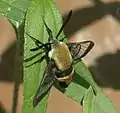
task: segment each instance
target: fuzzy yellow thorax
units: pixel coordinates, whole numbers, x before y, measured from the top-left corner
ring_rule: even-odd
[[[54,60],[57,67],[57,68],[61,70],[61,71],[67,69],[72,63],[72,57],[69,50],[67,46],[64,42],[60,42],[60,41],[54,39],[54,42],[51,47],[51,51],[49,53],[49,58],[53,59]]]

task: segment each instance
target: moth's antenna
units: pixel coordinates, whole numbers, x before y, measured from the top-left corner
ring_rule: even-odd
[[[42,15],[43,22],[46,28],[47,32],[49,36],[49,38],[53,39],[52,31],[50,29],[47,25],[45,21],[43,16]]]
[[[68,15],[67,19],[65,20],[58,33],[57,32],[57,36],[54,38],[58,39],[58,37],[67,23],[68,23],[69,20],[72,15],[72,10],[71,10]]]

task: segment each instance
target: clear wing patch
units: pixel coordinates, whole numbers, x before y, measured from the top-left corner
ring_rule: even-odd
[[[77,60],[83,57],[91,50],[94,45],[95,44],[91,41],[83,41],[83,42],[69,43],[67,43],[67,45],[71,53],[73,60]]]
[[[36,106],[39,102],[40,101],[42,100],[42,97],[43,99],[46,94],[47,94],[54,83],[55,79],[55,74],[53,69],[54,69],[52,65],[52,61],[49,61],[48,65],[46,67],[43,77],[39,86],[36,94],[34,98],[33,105]]]

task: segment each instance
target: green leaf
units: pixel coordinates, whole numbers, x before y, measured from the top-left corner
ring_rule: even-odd
[[[36,47],[34,42],[26,34],[27,33],[33,37],[41,41],[42,42],[46,43],[48,39],[48,35],[45,28],[43,23],[42,16],[45,18],[45,21],[50,29],[52,30],[54,38],[62,25],[61,20],[61,18],[58,10],[56,7],[56,6],[53,1],[49,0],[31,0],[31,2],[28,10],[26,16],[25,27],[25,42],[24,51],[25,49],[24,58],[26,59],[34,57],[34,55],[39,54],[40,51],[33,52],[29,51],[32,48]],[[32,113],[39,113],[37,112],[45,113],[46,111],[48,100],[48,98],[49,94],[47,94],[43,100],[36,106],[36,108],[33,107],[33,99],[39,84],[44,72],[46,65],[46,61],[41,62],[43,63],[38,63],[27,68],[24,68],[24,94],[23,109],[23,113],[27,113],[25,112]],[[91,74],[87,68],[81,60],[79,63],[74,66],[76,71],[73,82],[70,85],[66,90],[64,93],[69,97],[70,97],[79,103],[81,102],[89,86],[91,86],[95,93],[97,95],[102,92],[103,96],[102,99],[107,98],[100,88],[97,85],[94,81]],[[33,59],[25,64],[25,66],[30,64],[41,58],[42,55],[39,55]],[[86,95],[86,99],[87,97],[90,103],[92,95],[91,89],[89,89],[87,94]],[[106,101],[109,107],[110,107],[115,110],[115,109],[110,102],[111,101]],[[101,109],[104,113],[104,106],[98,104],[98,109]],[[65,37],[63,36],[65,35],[61,34],[60,38]],[[97,109],[96,108],[94,104],[93,102],[93,108]],[[99,97],[95,96],[99,99],[101,98],[98,96]],[[101,103],[105,101],[101,99],[102,101]],[[90,94],[90,97],[87,95]],[[87,108],[85,109],[90,109],[88,108]]]
[[[21,23],[23,23],[24,19],[25,13],[27,9],[29,1],[27,0],[0,0],[0,14],[1,16],[5,16],[8,17],[8,18],[15,27],[18,28]]]
[[[94,91],[96,96],[95,95],[95,100],[96,100],[94,105],[93,103],[93,108],[98,109],[98,112],[99,111],[100,108],[100,111],[104,111],[103,112],[99,112],[100,113],[117,113],[117,111],[113,104],[111,102],[100,87],[95,83],[91,73],[90,72],[84,64],[83,62],[79,62],[76,66],[75,64],[75,69],[78,74],[79,72],[79,76],[81,76],[86,82],[90,84]],[[97,113],[93,111],[95,110],[92,110],[92,113],[95,113]],[[98,108],[94,107],[97,106],[98,106]],[[97,105],[96,104],[97,102]]]
[[[16,112],[17,104],[18,94],[18,90],[15,89],[19,89],[20,84],[21,82],[21,78],[23,77],[21,77],[23,73],[22,74],[23,66],[22,68],[23,60],[23,46],[24,24],[24,19],[25,15],[28,5],[29,1],[27,0],[0,0],[0,17],[3,16],[8,18],[8,19],[12,24],[15,29],[17,38],[18,39],[16,49],[17,50],[15,54],[15,61],[14,68],[14,72],[13,74],[15,78],[14,77],[14,82],[13,99],[12,108],[12,112]]]
[[[53,36],[55,37],[61,26],[61,17],[59,11],[56,6],[54,2],[51,0],[30,0],[32,1],[26,0],[1,0],[0,3],[0,15],[3,16],[7,16],[10,21],[17,28],[21,27],[19,28],[21,29],[17,29],[18,33],[18,40],[22,42],[23,35],[24,31],[23,32],[24,23],[24,19],[25,21],[25,30],[28,34],[45,43],[48,39],[48,36],[44,27],[42,16],[44,17],[47,24],[53,32]],[[74,66],[76,71],[75,76],[73,81],[70,85],[65,92],[65,95],[72,98],[73,99],[79,103],[82,101],[84,95],[85,95],[84,102],[84,112],[90,111],[90,103],[93,102],[91,105],[92,105],[92,113],[95,113],[99,111],[99,113],[117,113],[116,109],[114,107],[110,101],[103,92],[97,85],[94,81],[91,74],[87,68],[81,60],[79,63]],[[45,113],[47,107],[49,93],[46,96],[39,104],[35,109],[33,106],[33,99],[40,81],[43,75],[45,69],[46,63],[46,61],[41,62],[43,63],[39,63],[27,68],[24,68],[24,94],[23,109],[23,113],[39,113],[37,112]],[[25,52],[24,55],[25,59],[26,59],[32,56],[35,57],[34,55],[39,53],[41,51],[33,52],[28,51],[35,46],[35,44],[25,33],[25,44],[24,48]],[[35,58],[36,59],[30,61],[26,64],[24,65],[28,65],[32,63],[41,58],[40,54],[39,56]],[[26,19],[26,21],[25,19],[25,15],[30,1],[30,6],[27,12]],[[96,95],[94,99],[93,97],[92,99],[93,95],[92,89],[94,90]],[[64,37],[63,33],[62,35],[61,33],[60,38]],[[18,48],[21,47],[18,44]],[[90,85],[93,88],[89,88]]]
[[[30,5],[27,12],[26,16],[25,25],[25,42],[24,49],[25,51],[24,55],[24,59],[26,59],[40,52],[41,51],[31,52],[30,50],[31,48],[36,47],[34,42],[26,34],[27,33],[33,37],[45,43],[48,41],[48,35],[45,28],[43,23],[42,16],[44,17],[45,21],[50,29],[52,30],[53,34],[54,38],[55,37],[61,26],[61,17],[59,11],[56,6],[54,2],[50,0],[31,0]],[[24,68],[24,94],[23,109],[23,113],[45,113],[48,101],[48,95],[50,94],[47,94],[43,100],[36,106],[36,108],[33,107],[33,99],[44,72],[46,64],[46,61],[41,62],[43,63],[38,63],[31,66],[27,68]],[[39,56],[32,60],[26,63],[25,62],[25,66],[30,64],[41,58],[42,55],[39,55]],[[63,34],[60,36],[63,37]]]
[[[92,75],[88,69],[87,68],[81,60],[79,63],[74,66],[76,71],[79,75],[81,77],[89,84],[90,84],[94,91],[96,95],[93,102],[93,109],[95,110],[92,110],[92,113],[97,113],[95,112],[100,113],[117,113],[117,111],[111,102],[105,94],[101,88],[100,90],[100,88],[94,81],[92,77]],[[77,91],[76,94],[77,96]],[[87,109],[89,108],[84,108]],[[102,112],[97,112],[100,111]]]
[[[72,97],[71,98],[79,103],[82,101],[83,97],[85,94],[85,93],[89,87],[90,86],[91,86],[96,96],[95,97],[93,100],[94,100],[92,106],[93,106],[92,109],[91,113],[117,113],[117,111],[111,102],[108,98],[104,93],[102,89],[95,83],[92,77],[92,75],[88,69],[82,61],[80,61],[80,62],[74,65],[75,70],[76,72],[74,76],[74,80],[73,81],[67,89],[65,93],[68,97]],[[89,109],[87,105],[87,107],[84,106],[84,109]],[[90,90],[89,88],[88,92]],[[99,111],[101,112],[98,112]]]
[[[89,86],[89,85],[85,80],[81,78],[79,74],[75,73],[74,75],[73,82],[69,85],[68,89],[67,87],[65,92],[64,92],[66,96],[70,97],[71,98],[77,102],[78,103],[80,103],[82,100],[84,95],[87,90],[87,89]]]
[[[85,94],[90,85],[91,85],[91,86],[95,91],[96,93],[100,91],[101,91],[101,90],[94,81],[91,74],[88,69],[82,61],[78,61],[80,62],[74,65],[75,71],[73,82],[70,84],[65,93],[65,95],[66,95],[79,103],[82,101],[83,97]]]
[[[113,106],[112,102],[108,99],[108,97],[103,93],[103,91],[99,92],[95,98],[93,102],[93,113],[96,113],[96,111],[100,111],[98,113],[118,113],[114,106]],[[101,111],[101,112],[100,112]]]
[[[95,99],[93,100],[92,109],[92,113],[105,113],[107,112],[103,112],[105,111],[100,107],[98,102],[95,101]]]
[[[92,110],[92,104],[93,106],[92,102],[94,97],[94,94],[91,86],[90,86],[85,95],[83,101],[83,113],[93,113]]]
[[[92,75],[88,69],[82,61],[81,61],[74,66],[75,68],[75,70],[79,75],[81,77],[90,85],[92,85],[90,86],[94,89],[95,93],[100,92],[98,91],[102,91],[101,90],[98,85],[97,85],[93,79]]]

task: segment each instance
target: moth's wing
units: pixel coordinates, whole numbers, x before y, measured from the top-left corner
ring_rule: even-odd
[[[36,106],[44,97],[49,91],[53,84],[54,84],[55,78],[55,73],[52,66],[52,61],[50,61],[46,67],[43,77],[37,91],[33,101],[33,105]]]
[[[71,53],[73,60],[77,60],[85,56],[93,47],[94,46],[94,42],[90,41],[83,41],[83,42],[69,43],[67,43],[67,45]]]

